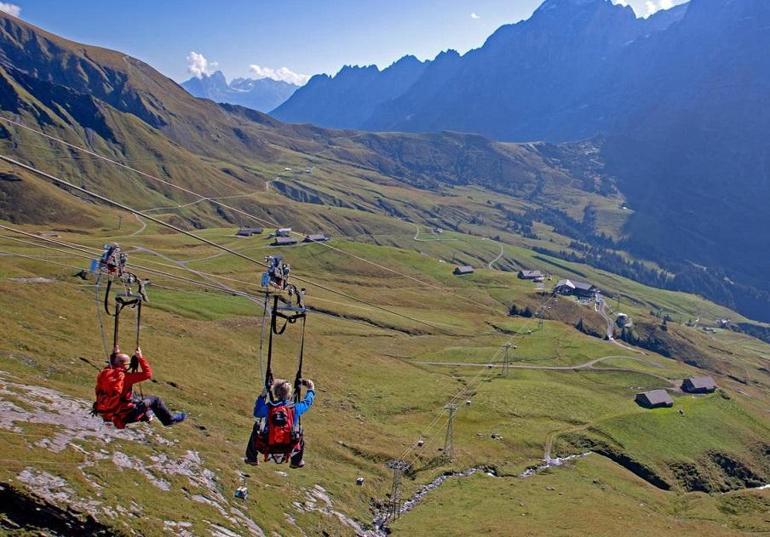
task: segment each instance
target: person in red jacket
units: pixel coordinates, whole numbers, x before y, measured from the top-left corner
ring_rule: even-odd
[[[183,412],[172,414],[161,399],[156,396],[145,396],[141,397],[133,393],[133,385],[152,378],[152,368],[138,347],[134,355],[137,362],[137,370],[133,372],[129,371],[131,364],[132,358],[123,352],[116,346],[111,354],[109,364],[102,370],[97,378],[96,393],[97,398],[93,409],[95,414],[99,414],[107,422],[112,422],[118,430],[125,428],[127,424],[143,421],[149,421],[154,414],[165,427],[184,421],[187,415]]]

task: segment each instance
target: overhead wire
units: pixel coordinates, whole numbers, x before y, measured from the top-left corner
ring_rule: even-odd
[[[230,289],[226,287],[207,284],[185,277],[172,274],[133,263],[131,265],[144,271],[200,286],[225,292],[231,295],[235,293],[241,295],[247,295],[247,293]],[[46,242],[50,242],[80,252],[79,257],[87,259],[93,259],[93,253],[84,248],[79,248],[78,245],[70,245],[64,242],[54,240],[46,237],[42,237],[0,224],[0,229],[6,229],[20,234],[27,235],[39,240]],[[3,238],[35,246],[43,246],[33,242],[7,236],[2,236]],[[62,250],[58,248],[49,247],[56,251],[66,253],[66,250]]]
[[[147,219],[153,222],[221,250],[262,267],[267,267],[265,263],[247,255],[178,227],[119,202],[43,171],[35,167],[22,163],[5,155],[0,154],[0,159],[10,164],[17,166],[53,181],[58,184],[63,185],[113,206]],[[334,289],[306,278],[294,275],[294,279],[301,282],[312,285],[317,288],[357,302],[361,302],[392,315],[400,317],[416,323],[431,327],[446,334],[444,330],[435,324],[382,306],[365,301],[347,293]]]
[[[196,239],[241,258],[262,266],[266,264],[229,248],[162,221],[142,212],[37,169],[14,160],[1,154],[0,159],[21,167],[98,199],[112,205]],[[171,187],[195,196],[200,199],[196,202],[206,201],[261,222],[267,222],[271,225],[279,225],[236,208],[219,202],[215,199],[198,194],[190,190],[89,150],[47,134],[10,119],[0,117],[0,121],[6,122],[36,133],[49,139],[63,144],[73,149],[84,152],[100,159]],[[424,281],[327,244],[321,243],[325,247],[341,252],[363,262],[414,281],[422,285],[443,291],[448,289]],[[425,324],[434,328],[439,328],[430,323],[375,305],[366,302],[351,296],[323,286],[316,286],[329,292],[357,301],[398,316],[404,317],[414,322]],[[461,389],[451,398],[448,404],[452,404],[474,389],[479,381],[475,377],[472,382]],[[312,282],[295,276],[297,280],[306,283]],[[427,430],[431,430],[437,420],[435,418]],[[497,357],[501,350],[495,353],[493,360]],[[476,377],[480,377],[484,370],[482,369]],[[516,336],[521,334],[517,334],[509,338],[509,342]],[[465,301],[470,301],[465,297],[459,297]],[[479,307],[478,302],[473,302],[474,306]],[[442,411],[438,416],[439,419],[443,413],[443,406]]]
[[[445,403],[439,408],[434,417],[427,427],[421,430],[419,438],[425,442],[439,423],[443,423],[441,418],[446,416],[445,409],[450,405],[455,405],[460,401],[472,393],[485,378],[484,373],[488,367],[482,367],[473,379],[460,389]],[[534,316],[523,325],[518,333],[512,334],[504,344],[497,349],[488,363],[494,363],[503,351],[506,345],[511,344],[516,337],[523,337],[531,334],[524,332],[529,324],[539,317],[542,311],[549,303],[555,299],[555,295],[551,295],[543,300],[536,310]],[[419,456],[418,446],[420,445],[416,442],[405,448],[397,460],[406,461],[408,467],[411,467]],[[497,372],[493,371],[487,373],[490,377]]]
[[[131,261],[131,267],[144,271],[202,287],[206,290],[212,289],[233,296],[240,296],[255,302],[260,301],[261,297],[223,285],[211,285],[156,269],[145,266]],[[0,224],[0,228],[41,241],[54,244],[80,252],[80,257],[90,260],[101,253],[98,249],[38,235],[16,228]],[[255,282],[249,282],[217,274],[217,275],[194,270],[193,273],[202,276],[208,276],[210,280],[222,279],[231,282],[259,288],[260,294],[264,293],[263,288]],[[370,307],[340,302],[322,297],[314,296],[312,301],[320,301],[343,306],[374,310]],[[189,267],[167,264],[149,259],[145,261],[155,265],[180,270],[191,271]],[[349,322],[362,325],[368,328],[376,327],[391,330],[386,327],[382,327],[350,318],[344,318]],[[33,246],[41,246],[37,243],[12,237],[0,235],[4,238]],[[315,313],[337,318],[338,317],[308,305],[309,309]],[[70,255],[66,250],[48,247],[54,251]],[[82,267],[72,267],[78,269]]]
[[[131,267],[177,281],[190,284],[201,288],[207,291],[212,290],[230,296],[239,296],[255,301],[261,300],[262,297],[239,290],[205,283],[155,269],[131,262]],[[38,248],[43,248],[62,253],[69,257],[79,257],[90,260],[94,257],[80,249],[80,245],[72,244],[43,237],[0,224],[0,229],[5,229],[32,237],[45,242],[51,242],[79,252],[77,255],[69,253],[65,250],[1,234],[0,238],[14,241]],[[82,270],[81,266],[68,265],[51,261],[49,257],[36,257],[13,252],[0,252],[0,255],[4,255],[31,259],[48,261],[49,263],[77,270]],[[379,328],[385,330],[393,330],[386,327],[382,327],[355,319],[343,317],[345,321],[370,328]],[[253,285],[257,284],[197,271],[196,273],[205,274],[209,276],[231,280],[238,283]],[[339,316],[330,314],[322,310],[316,309],[308,305],[309,310],[314,313],[339,319]],[[313,299],[350,307],[352,305],[319,297]],[[185,267],[173,266],[148,260],[148,261],[162,266],[180,269]],[[186,291],[179,288],[169,288],[175,291]],[[157,284],[153,281],[153,287],[162,287]],[[366,307],[353,305],[352,307]]]
[[[220,196],[214,197],[204,196],[192,190],[138,169],[79,145],[68,142],[62,139],[8,118],[0,116],[0,121],[23,129],[70,148],[87,154],[146,178],[160,183],[185,193],[199,198],[195,203],[206,201],[218,206],[254,220],[261,223],[276,227],[281,227],[278,223],[268,220],[221,202],[217,200],[224,198]],[[413,281],[423,286],[429,287],[444,292],[449,292],[463,301],[470,304],[479,309],[493,310],[461,295],[452,292],[448,288],[430,283],[405,273],[396,270],[348,251],[336,247],[325,242],[313,241],[326,248],[343,254],[370,265]],[[299,236],[303,235],[297,232],[291,232]],[[146,216],[142,214],[138,216]]]

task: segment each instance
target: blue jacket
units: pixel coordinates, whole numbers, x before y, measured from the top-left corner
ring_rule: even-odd
[[[267,400],[265,396],[260,395],[257,399],[255,403],[253,414],[255,418],[265,418],[268,414],[268,406],[276,406],[288,404],[293,404],[289,401],[271,402]],[[306,395],[303,401],[294,404],[294,419],[295,425],[298,418],[308,410],[314,401],[315,394],[314,390],[309,390]]]

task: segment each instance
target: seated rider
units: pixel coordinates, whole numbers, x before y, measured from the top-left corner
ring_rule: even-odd
[[[126,354],[120,352],[116,345],[110,357],[109,364],[98,374],[96,388],[96,401],[93,406],[92,414],[99,414],[105,422],[112,422],[118,430],[125,428],[127,424],[143,421],[150,421],[153,415],[159,419],[164,426],[169,426],[185,420],[186,414],[182,412],[172,414],[161,399],[156,396],[147,396],[141,397],[133,393],[133,385],[152,378],[152,370],[146,359],[142,354],[141,349],[137,347],[134,357],[137,363],[136,369],[141,368],[141,372],[137,371],[129,372],[132,358]]]
[[[271,389],[275,401],[269,401],[266,387],[256,400],[253,415],[257,418],[265,418],[265,425],[262,429],[259,421],[255,422],[246,451],[245,463],[253,465],[258,465],[258,457],[261,452],[267,461],[272,455],[286,455],[290,460],[290,468],[303,468],[304,438],[297,428],[299,417],[307,411],[313,403],[315,395],[313,380],[303,379],[300,383],[308,389],[304,400],[296,403],[292,401],[293,390],[292,386],[288,381],[280,379],[273,382]],[[281,457],[275,462],[283,462],[285,458]],[[288,433],[289,428],[294,432]]]

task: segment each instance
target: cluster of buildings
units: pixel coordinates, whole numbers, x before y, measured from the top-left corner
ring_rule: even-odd
[[[292,236],[292,228],[286,227],[279,228],[271,235],[274,239],[271,246],[284,246],[295,245],[299,243],[298,239]],[[236,237],[251,237],[263,233],[263,228],[257,227],[242,227],[237,230]],[[310,234],[305,236],[302,242],[306,243],[323,242],[329,241],[330,237],[322,233]]]
[[[635,398],[635,402],[642,407],[651,409],[653,408],[672,407],[674,402],[669,393],[663,389],[658,389],[636,394]],[[689,377],[682,382],[681,388],[684,392],[694,394],[704,394],[713,392],[718,388],[713,378],[709,376],[699,376],[697,377]]]

